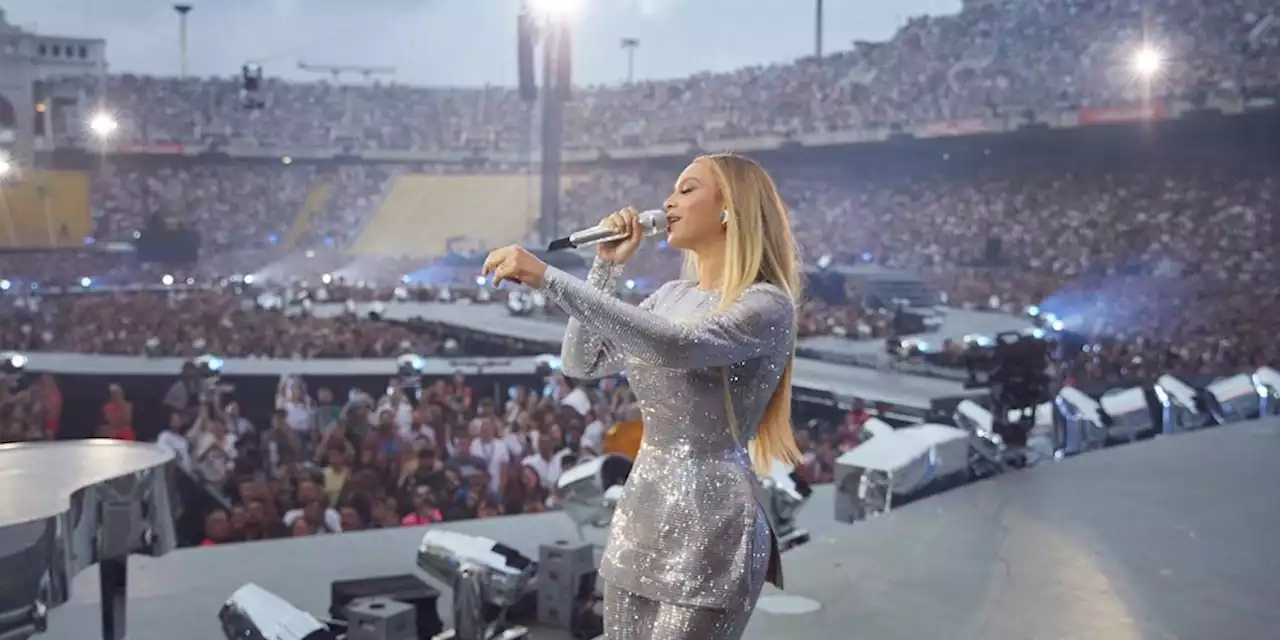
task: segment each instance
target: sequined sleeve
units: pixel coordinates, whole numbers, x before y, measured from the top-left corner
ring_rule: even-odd
[[[576,316],[571,314],[561,352],[565,375],[576,378],[592,379],[606,377],[621,372],[623,368],[623,359],[617,348],[601,333],[583,325]],[[586,287],[597,295],[625,305],[613,297],[617,280],[622,271],[622,267],[597,258],[589,272]],[[652,296],[641,303],[646,308],[652,304]]]
[[[649,310],[652,304],[635,307],[603,293],[589,284],[553,267],[549,267],[541,290],[575,319],[579,328],[598,335],[609,345],[610,357],[619,358],[622,352],[653,365],[673,369],[694,369],[718,366],[749,360],[789,346],[795,311],[790,299],[777,288],[769,285],[757,285],[750,288],[724,312],[711,314],[688,322],[673,321]],[[660,299],[668,287],[664,285],[650,300]],[[566,356],[565,367],[570,367]]]

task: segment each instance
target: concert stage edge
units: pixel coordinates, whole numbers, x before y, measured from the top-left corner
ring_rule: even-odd
[[[1280,627],[1280,576],[1269,559],[1280,520],[1280,500],[1256,499],[1280,485],[1280,418],[1241,423],[1109,449],[975,483],[909,505],[881,517],[847,526],[830,520],[830,488],[824,487],[801,513],[801,524],[813,531],[813,541],[786,553],[787,593],[768,588],[746,634],[749,640],[781,638],[834,638],[996,640],[1035,638],[1264,638]],[[311,612],[324,613],[331,581],[409,572],[423,529],[403,529],[181,550],[164,558],[131,558],[130,628],[132,640],[220,640],[216,612],[238,586],[253,581]],[[493,538],[531,554],[542,541],[576,538],[572,523],[560,513],[449,523],[446,528]],[[90,568],[73,581],[72,600],[52,614],[47,640],[78,640],[98,623],[97,569]],[[568,634],[536,628],[533,638],[563,638]],[[439,598],[442,617],[450,610],[447,595]],[[602,531],[587,534],[601,542]]]

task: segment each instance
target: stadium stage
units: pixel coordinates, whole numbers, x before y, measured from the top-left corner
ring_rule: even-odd
[[[799,519],[813,534],[813,542],[786,553],[787,594],[815,600],[821,607],[803,615],[775,613],[782,601],[762,602],[746,638],[1003,639],[1270,638],[1280,626],[1280,577],[1271,554],[1280,524],[1280,502],[1273,494],[1280,481],[1280,419],[1269,419],[1118,447],[974,484],[912,504],[881,518],[848,526],[833,522],[831,488],[816,492]],[[330,581],[414,571],[414,552],[423,530],[404,529],[179,551],[162,558],[131,559],[129,635],[134,640],[221,640],[215,613],[224,599],[245,582],[255,582],[318,615],[327,610]],[[531,555],[542,541],[575,536],[573,525],[561,514],[545,514],[449,524],[448,528],[498,539]],[[81,640],[97,636],[99,617],[96,568],[75,579],[71,601],[52,612],[47,640]],[[535,630],[534,639],[568,637],[553,631]],[[447,596],[440,599],[442,615],[448,610]]]

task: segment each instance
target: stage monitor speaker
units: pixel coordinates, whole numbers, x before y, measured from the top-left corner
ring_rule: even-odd
[[[420,638],[430,638],[444,630],[444,625],[437,610],[437,603],[440,593],[416,576],[408,574],[336,581],[331,584],[331,603],[329,613],[332,618],[349,622],[348,608],[354,600],[384,597],[414,607],[417,631]]]
[[[517,52],[518,58],[519,92],[522,99],[526,102],[536,101],[538,93],[535,76],[535,50],[536,26],[533,22],[527,3],[523,2],[518,15],[518,29]]]

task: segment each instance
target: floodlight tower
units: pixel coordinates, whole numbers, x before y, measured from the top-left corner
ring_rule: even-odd
[[[637,38],[622,38],[620,42],[620,47],[627,52],[627,70],[626,81],[630,86],[634,81],[634,65],[635,53],[642,42]]]
[[[541,44],[543,61],[542,91],[536,93],[541,100],[540,227],[543,239],[559,237],[560,184],[563,137],[563,107],[569,98],[572,74],[571,57],[571,26],[581,7],[581,0],[522,0],[519,19],[522,43]],[[519,55],[526,56],[531,52],[521,50]],[[533,96],[532,91],[523,93]]]
[[[182,3],[173,5],[173,9],[177,13],[179,20],[179,41],[180,53],[179,78],[182,79],[186,77],[187,69],[187,53],[188,49],[187,30],[188,15],[193,8],[191,4]]]

